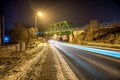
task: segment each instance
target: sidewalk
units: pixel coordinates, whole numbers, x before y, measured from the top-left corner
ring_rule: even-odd
[[[28,71],[25,77],[20,80],[78,80],[78,79],[74,73],[72,71],[61,55],[59,53],[53,46],[49,46],[48,48],[40,59],[37,64],[30,69],[30,71]]]

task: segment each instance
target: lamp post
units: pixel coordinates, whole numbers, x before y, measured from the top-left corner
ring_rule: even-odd
[[[35,30],[37,38],[38,40],[37,28],[37,17],[40,16],[40,17],[44,15],[40,12],[37,12],[36,16],[35,17]]]

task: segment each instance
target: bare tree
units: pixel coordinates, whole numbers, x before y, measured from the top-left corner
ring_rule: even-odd
[[[22,41],[26,41],[28,37],[27,30],[26,26],[25,28],[24,25],[21,23],[15,23],[13,29],[11,31],[10,35],[13,41],[18,41],[16,42]]]

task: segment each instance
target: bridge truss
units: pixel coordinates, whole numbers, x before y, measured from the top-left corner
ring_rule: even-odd
[[[74,24],[67,21],[60,21],[62,22],[58,22],[54,24],[52,24],[49,26],[48,27],[46,33],[46,35],[51,35],[51,36],[55,34],[61,35],[65,35],[72,34],[73,30],[73,28],[76,26]]]

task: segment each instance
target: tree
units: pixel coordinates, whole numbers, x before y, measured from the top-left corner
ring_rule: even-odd
[[[10,35],[13,41],[19,42],[20,41],[26,41],[28,38],[27,27],[26,29],[22,23],[15,23],[13,28],[10,33]]]
[[[39,30],[34,30],[36,29],[32,27],[30,28],[29,29],[29,33],[30,31],[29,35],[30,39],[36,39],[37,37],[37,31]]]

